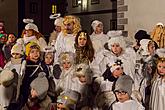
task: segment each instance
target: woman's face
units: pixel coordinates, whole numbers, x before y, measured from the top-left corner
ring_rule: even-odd
[[[13,34],[9,34],[8,38],[8,42],[11,43],[15,42],[16,38]]]
[[[25,37],[31,37],[33,34],[33,30],[29,29],[27,30],[25,30]]]
[[[111,49],[114,54],[116,55],[120,55],[122,51],[122,49],[118,43],[113,43],[115,44],[111,45]]]
[[[55,26],[55,29],[57,33],[61,32],[61,26]]]
[[[85,46],[87,42],[87,38],[86,33],[82,32],[82,34],[81,32],[78,38],[78,46],[80,47],[84,47]]]
[[[157,69],[159,74],[163,76],[165,75],[165,61],[163,62],[159,62],[157,65]]]

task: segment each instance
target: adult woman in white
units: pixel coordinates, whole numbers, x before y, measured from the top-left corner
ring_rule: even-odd
[[[41,52],[45,51],[43,50],[45,46],[46,48],[47,44],[45,40],[43,35],[39,32],[37,25],[36,26],[33,22],[35,21],[32,19],[23,19],[23,22],[26,23],[27,23],[24,30],[23,29],[22,33],[21,37],[23,37],[18,39],[17,40],[16,42],[19,44],[23,45],[24,49],[25,47],[25,45],[29,42],[34,42],[38,44],[40,46]]]

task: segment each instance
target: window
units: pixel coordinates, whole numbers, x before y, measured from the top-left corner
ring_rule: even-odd
[[[31,2],[30,5],[30,13],[34,14],[38,13],[38,4],[35,2]]]

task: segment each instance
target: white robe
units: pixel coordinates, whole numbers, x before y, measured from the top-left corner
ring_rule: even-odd
[[[59,91],[61,89],[64,91],[68,90],[66,89],[71,89],[72,85],[72,80],[74,71],[74,67],[72,66],[69,70],[65,71],[63,70],[61,74],[60,78],[57,83],[57,91]]]
[[[123,62],[123,66],[125,74],[129,75],[133,78],[131,79],[134,79],[134,67],[135,67],[133,59],[130,57],[131,55],[130,53],[126,53],[126,51],[125,51],[119,56],[118,57],[114,55],[111,51],[105,50],[101,51],[96,55],[96,57],[92,63],[93,64],[90,64],[91,69],[92,69],[96,76],[102,76],[102,75],[105,71],[106,70],[106,66],[114,61],[118,59],[122,61]]]
[[[90,37],[94,48],[95,50],[95,54],[99,52],[103,49],[104,49],[104,45],[108,40],[108,36],[104,34],[103,33],[99,34],[92,33]]]
[[[120,102],[117,102],[112,105],[113,109],[114,110],[145,110],[143,106],[141,104],[134,100],[128,100],[122,103]]]
[[[44,38],[40,37],[38,40],[35,36],[33,36],[29,37],[21,38],[17,39],[17,43],[22,45],[25,52],[25,47],[26,43],[30,42],[34,42],[38,44],[40,46],[41,52],[43,52],[45,47],[47,46],[47,43]]]
[[[162,80],[162,78],[157,78],[154,82],[152,86],[151,92],[150,103],[150,110],[165,110],[165,80]]]
[[[75,40],[75,36],[72,35],[74,34],[67,34],[65,37],[62,32],[60,33],[59,34],[56,41],[55,45],[55,49],[56,51],[54,60],[56,60],[54,62],[58,64],[58,60],[57,62],[58,58],[58,56],[59,56],[61,52],[71,52],[75,53],[75,47],[74,49]]]

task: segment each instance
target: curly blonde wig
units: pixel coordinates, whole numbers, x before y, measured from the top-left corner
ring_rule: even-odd
[[[64,26],[63,24],[62,29],[62,31],[64,34],[65,37],[67,34],[67,30],[66,30],[64,25],[66,24],[71,23],[73,23],[73,35],[75,36],[81,29],[80,19],[78,17],[71,15],[67,15],[69,16],[65,16],[63,22]]]

